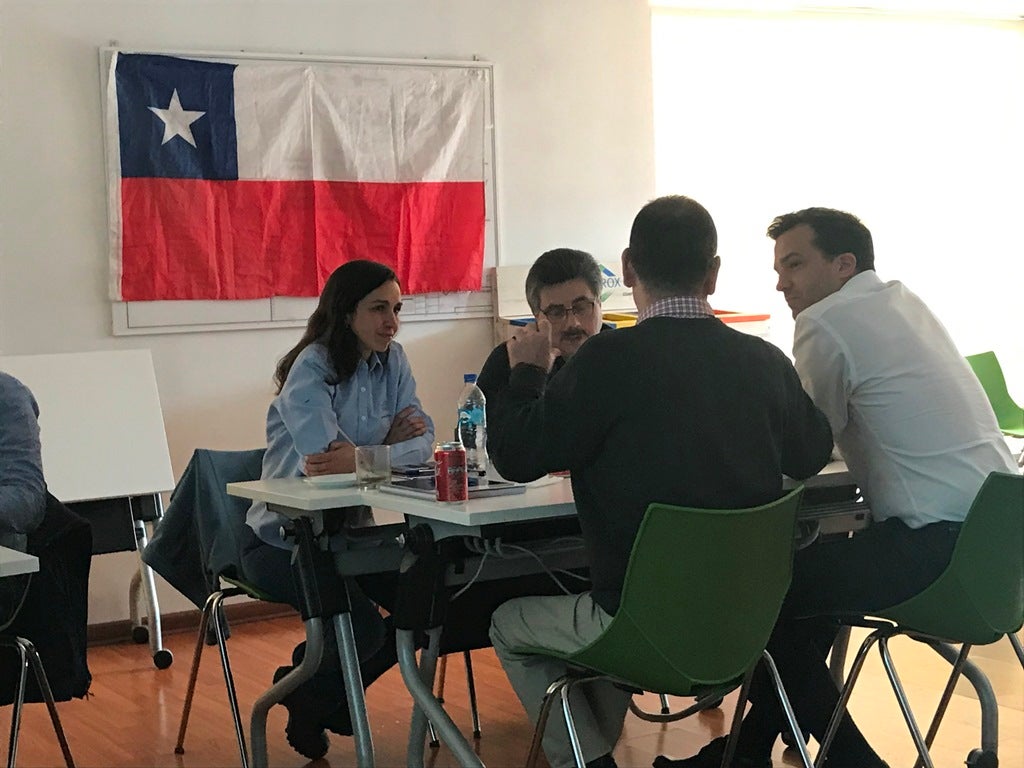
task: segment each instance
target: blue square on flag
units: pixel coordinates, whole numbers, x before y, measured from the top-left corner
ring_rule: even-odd
[[[221,180],[234,180],[238,178],[237,147],[233,85],[235,65],[182,59],[165,56],[134,54],[119,54],[116,66],[116,83],[119,129],[121,176],[125,178],[187,178]]]

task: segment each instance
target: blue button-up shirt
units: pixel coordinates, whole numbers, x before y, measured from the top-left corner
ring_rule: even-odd
[[[434,439],[433,422],[422,410],[408,359],[399,343],[392,342],[387,353],[372,353],[367,360],[361,360],[352,376],[338,383],[325,346],[317,343],[307,346],[295,360],[282,390],[270,405],[267,420],[267,445],[262,472],[262,479],[302,476],[304,456],[325,451],[331,442],[338,440],[361,445],[382,444],[396,414],[411,405],[426,418],[427,432],[421,436],[391,446],[392,464],[396,466],[425,462],[431,455]],[[261,540],[279,547],[286,547],[279,533],[284,517],[268,510],[263,502],[254,502],[246,519]]]

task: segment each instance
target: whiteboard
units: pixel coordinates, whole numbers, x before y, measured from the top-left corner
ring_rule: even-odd
[[[62,501],[69,502],[152,494],[172,490],[174,482],[154,370],[150,350],[132,350],[0,357],[0,369],[19,379],[31,390],[39,406],[44,475],[50,492]]]
[[[114,52],[157,54],[224,61],[242,61],[247,59],[328,62],[352,64],[478,69],[484,79],[483,150],[485,198],[485,221],[483,269],[481,291],[426,294],[403,296],[402,322],[493,317],[492,289],[494,268],[499,263],[498,252],[493,91],[493,64],[477,60],[391,59],[271,53],[164,50],[100,47],[99,52],[100,80],[100,97],[106,126],[107,93],[111,59]],[[274,297],[266,299],[231,301],[193,301],[111,302],[113,335],[131,335],[291,327],[304,327],[317,302],[317,298]],[[112,150],[105,141],[108,164]]]

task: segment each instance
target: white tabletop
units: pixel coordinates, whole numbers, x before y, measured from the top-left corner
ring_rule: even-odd
[[[568,478],[546,477],[527,485],[526,493],[482,498],[460,503],[441,503],[427,497],[420,499],[379,491],[363,491],[352,487],[333,489],[315,486],[300,478],[262,480],[227,484],[227,491],[231,495],[265,502],[294,517],[301,513],[348,506],[365,505],[416,517],[471,527],[497,523],[574,515],[576,511]]]
[[[350,506],[366,505],[415,517],[469,527],[568,516],[576,514],[570,480],[559,477],[546,477],[528,484],[526,493],[475,499],[460,503],[442,503],[426,498],[421,499],[377,491],[362,491],[353,487],[331,489],[309,483],[303,478],[272,479],[227,484],[227,490],[230,495],[261,501],[274,505],[277,510],[296,518],[303,513]],[[802,482],[808,487],[845,486],[853,482],[843,462],[832,462],[817,475]],[[788,488],[795,487],[796,482],[787,478],[783,485]]]
[[[38,559],[34,556],[12,549],[0,546],[0,577],[5,577],[37,572],[38,570]]]

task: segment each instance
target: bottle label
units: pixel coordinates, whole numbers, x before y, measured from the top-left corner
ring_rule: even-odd
[[[468,425],[478,426],[484,424],[485,414],[484,408],[459,408],[458,417],[460,425]]]

